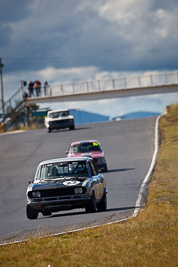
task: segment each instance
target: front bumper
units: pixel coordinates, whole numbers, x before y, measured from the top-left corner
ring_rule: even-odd
[[[64,120],[50,121],[48,124],[47,128],[52,129],[56,129],[67,128],[74,127],[74,120],[70,119],[71,120]]]
[[[36,198],[28,199],[27,201],[27,205],[31,206],[32,208],[41,212],[45,210],[48,210],[53,212],[57,211],[74,209],[75,208],[84,208],[84,207],[90,199],[90,198],[83,195],[71,195],[73,196],[57,197],[59,196],[54,197]]]

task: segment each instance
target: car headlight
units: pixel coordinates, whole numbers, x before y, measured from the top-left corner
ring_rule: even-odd
[[[83,189],[80,187],[78,187],[74,189],[74,193],[77,194],[82,194],[83,193]]]
[[[33,191],[32,193],[32,197],[37,198],[41,197],[41,195],[40,191]]]

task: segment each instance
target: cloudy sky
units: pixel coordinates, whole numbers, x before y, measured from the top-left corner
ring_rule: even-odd
[[[6,101],[20,86],[20,80],[33,81],[39,79],[43,84],[46,79],[50,85],[57,84],[90,80],[116,78],[127,76],[178,71],[178,0],[75,0],[0,0],[0,56],[4,65],[3,70],[3,77],[4,97]],[[79,103],[75,102],[52,106],[57,107],[79,108],[113,116],[133,111],[144,110],[162,112],[165,106],[178,100],[178,94],[167,94],[141,97],[137,97]]]

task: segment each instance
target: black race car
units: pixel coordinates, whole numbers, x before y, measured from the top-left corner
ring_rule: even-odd
[[[37,219],[39,213],[45,216],[50,215],[54,212],[65,210],[69,210],[77,208],[85,208],[86,212],[105,211],[107,207],[107,196],[106,181],[103,175],[99,173],[97,167],[92,158],[86,157],[60,158],[44,161],[39,164],[34,180],[29,180],[29,185],[26,193],[27,199],[26,214],[28,219]]]

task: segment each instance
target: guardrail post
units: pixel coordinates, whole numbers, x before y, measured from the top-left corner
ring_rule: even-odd
[[[61,83],[60,88],[63,96],[64,93],[63,90],[63,85]]]
[[[150,75],[151,87],[153,84],[153,82],[152,75]]]
[[[141,83],[140,76],[138,78],[138,83],[139,87],[141,87]]]
[[[98,91],[100,91],[100,80],[98,80]]]
[[[86,84],[87,92],[89,92],[89,85],[87,81]]]
[[[165,84],[167,84],[167,74],[165,74]]]
[[[75,90],[74,83],[72,83],[73,93],[75,93]]]
[[[125,88],[127,88],[127,84],[125,76],[124,78],[124,84]]]
[[[114,90],[115,88],[115,81],[116,80],[112,79],[112,84]]]

